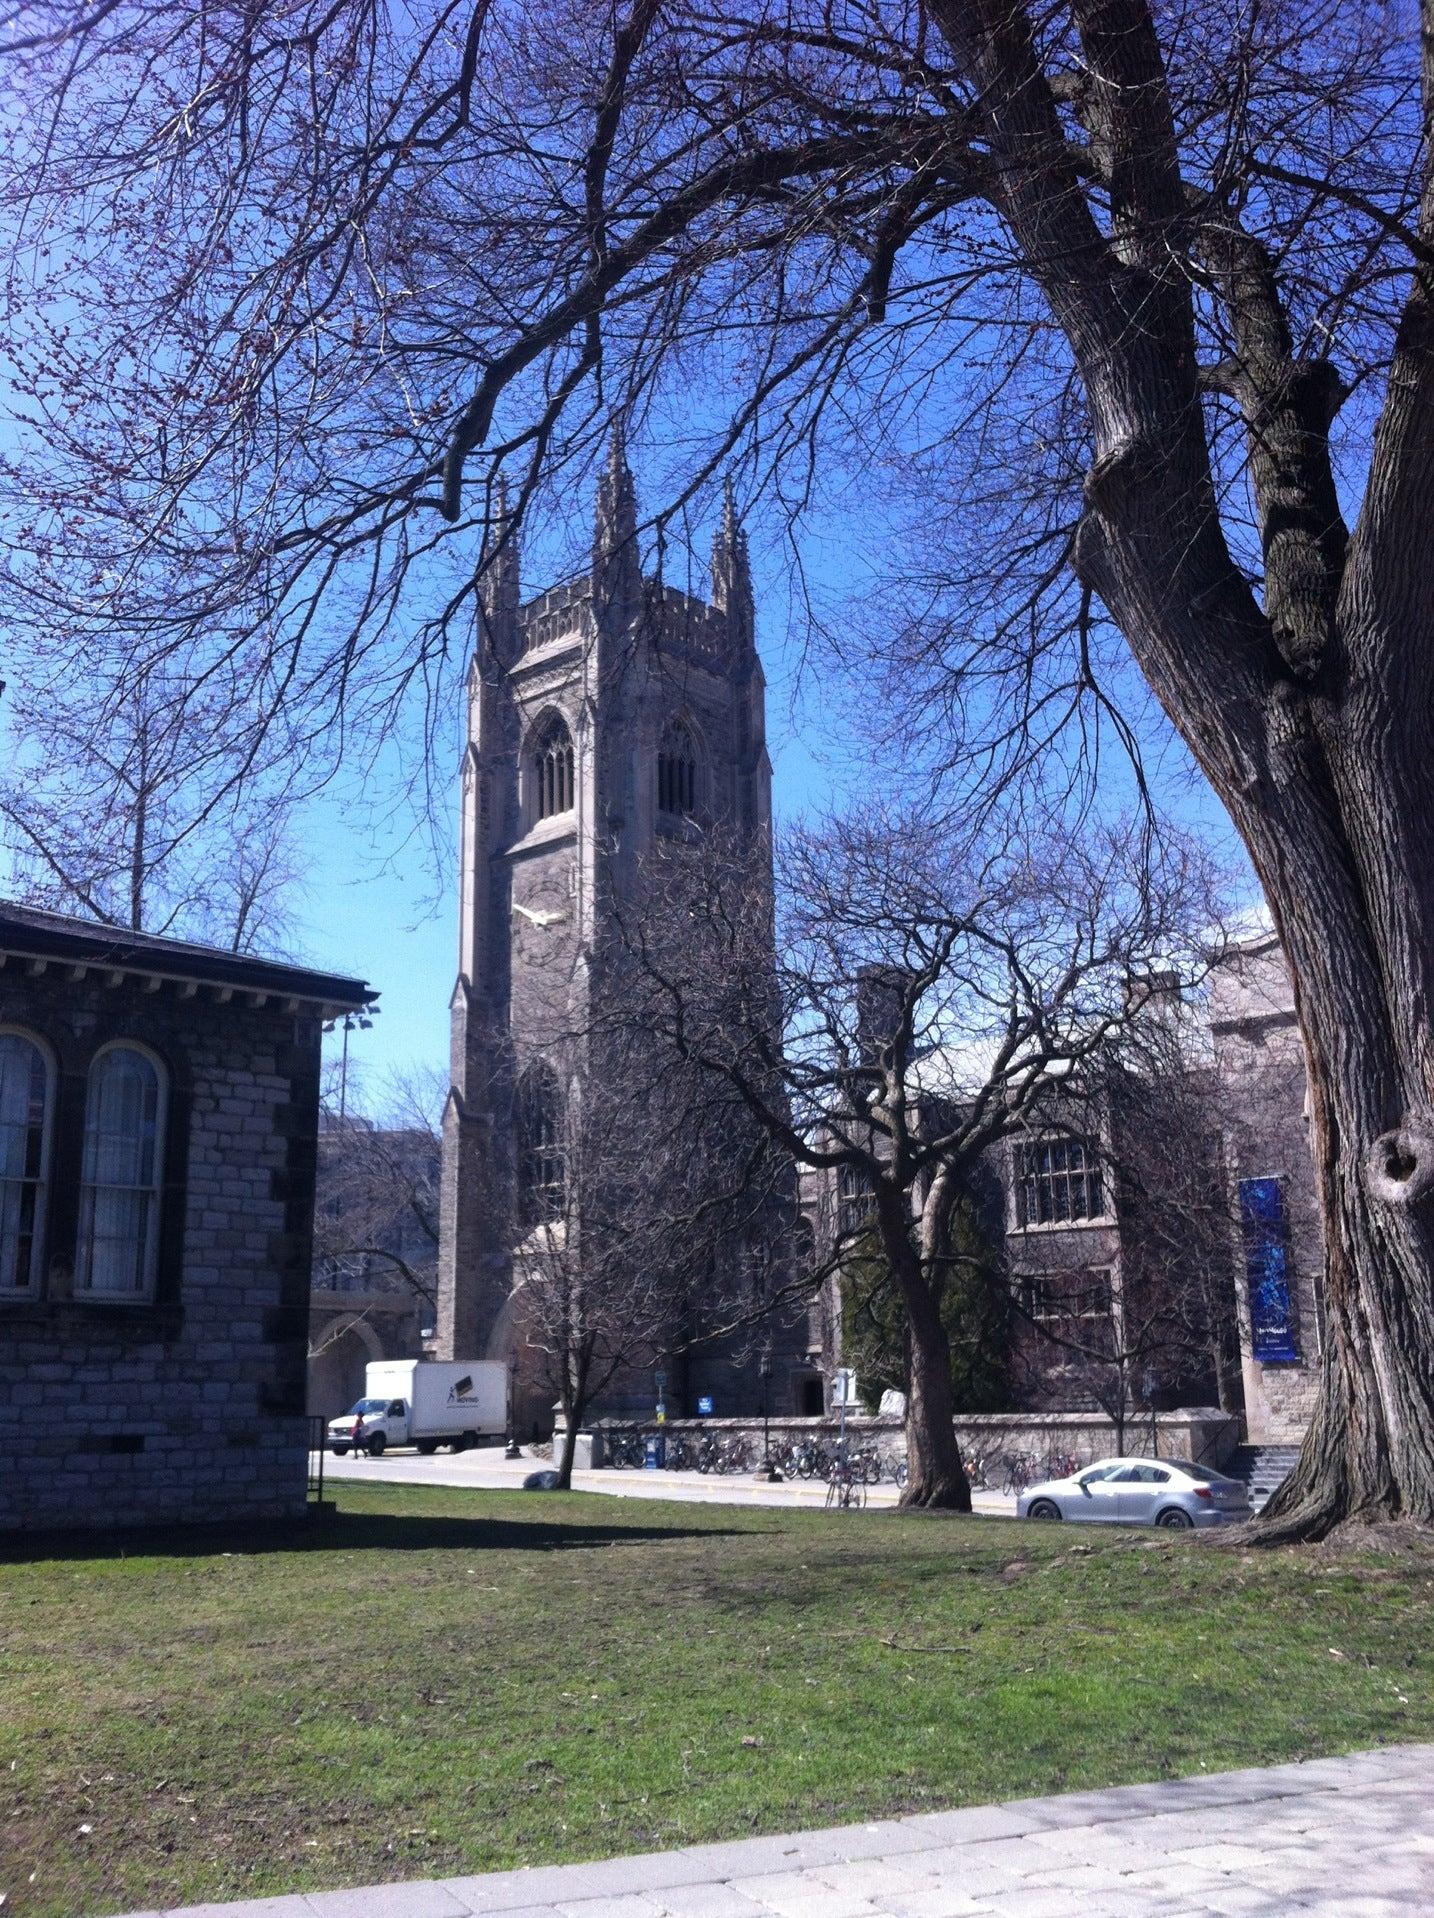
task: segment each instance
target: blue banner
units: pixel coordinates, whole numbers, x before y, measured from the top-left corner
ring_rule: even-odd
[[[1290,1362],[1300,1358],[1292,1320],[1288,1270],[1288,1240],[1281,1182],[1276,1177],[1240,1180],[1239,1191],[1251,1327],[1253,1357],[1262,1362]]]

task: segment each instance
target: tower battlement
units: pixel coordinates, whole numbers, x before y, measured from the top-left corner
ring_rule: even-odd
[[[651,641],[721,662],[731,653],[731,635],[728,615],[718,606],[680,588],[650,579],[643,581],[642,625]],[[567,635],[577,620],[592,619],[594,592],[591,580],[584,575],[549,587],[519,607],[517,618],[519,654],[535,651]]]

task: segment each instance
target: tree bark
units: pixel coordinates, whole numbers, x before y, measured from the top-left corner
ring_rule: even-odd
[[[570,1490],[578,1427],[578,1418],[575,1411],[565,1408],[565,1426],[562,1450],[556,1466],[560,1489]]]
[[[580,1357],[574,1365],[570,1358],[565,1363],[572,1364],[574,1369],[567,1371],[560,1394],[564,1417],[564,1438],[561,1453],[556,1465],[560,1489],[570,1490],[577,1435],[587,1407],[589,1371],[588,1363]]]
[[[1346,542],[1330,471],[1327,432],[1339,385],[1328,368],[1294,359],[1275,273],[1228,208],[1219,214],[1238,242],[1206,249],[1235,341],[1235,362],[1221,375],[1246,416],[1266,575],[1258,600],[1228,550],[1203,423],[1189,278],[1139,234],[1177,233],[1188,210],[1164,106],[1165,70],[1147,6],[1083,7],[1082,30],[1111,140],[1140,154],[1140,164],[1112,182],[1112,239],[1097,226],[1073,166],[1025,11],[986,0],[937,0],[937,18],[988,97],[998,205],[1071,346],[1088,402],[1095,448],[1075,569],[1118,624],[1147,680],[1227,807],[1259,873],[1291,966],[1311,1092],[1311,1130],[1327,1239],[1325,1388],[1299,1463],[1264,1523],[1270,1536],[1319,1536],[1344,1519],[1398,1518],[1434,1525],[1434,862],[1426,824],[1434,814],[1434,763],[1426,737],[1434,684],[1434,580],[1425,551],[1434,495],[1434,268],[1413,267],[1359,525]],[[1434,236],[1434,151],[1427,151],[1419,236]],[[1434,40],[1426,54],[1426,142],[1434,100]]]
[[[907,1311],[909,1332],[910,1376],[906,1415],[908,1478],[899,1503],[906,1508],[940,1508],[969,1513],[972,1508],[970,1487],[955,1434],[949,1341],[932,1290],[911,1256],[898,1274]]]
[[[1319,889],[1282,887],[1271,899],[1292,963],[1310,1089],[1311,1131],[1325,1231],[1325,1345],[1321,1396],[1296,1469],[1262,1515],[1261,1528],[1271,1538],[1320,1537],[1344,1520],[1434,1522],[1434,1219],[1434,1121],[1426,1080],[1412,1074],[1397,1028],[1411,1008],[1431,1005],[1430,951],[1411,952],[1403,929],[1380,924],[1379,891],[1365,878],[1362,909],[1333,919],[1321,912]]]

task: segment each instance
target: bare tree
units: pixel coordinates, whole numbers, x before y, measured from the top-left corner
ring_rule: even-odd
[[[921,501],[957,497],[963,460],[1002,468],[1005,510],[973,491],[986,567],[936,662],[941,702],[973,764],[1112,711],[1097,671],[1115,632],[1224,804],[1262,880],[1296,977],[1328,1241],[1328,1346],[1322,1406],[1269,1526],[1314,1535],[1353,1514],[1434,1521],[1434,865],[1425,716],[1434,648],[1434,573],[1423,557],[1434,482],[1434,18],[1429,0],[1380,8],[1307,0],[1169,7],[1138,0],[856,0],[714,0],[709,6],[445,0],[402,22],[367,1],[236,11],[169,0],[40,0],[12,22],[5,55],[29,93],[9,130],[10,358],[25,417],[10,471],[13,618],[74,650],[115,620],[224,649],[265,636],[264,698],[362,726],[441,664],[450,629],[471,622],[472,570],[437,550],[491,516],[466,482],[505,458],[521,472],[520,511],[590,455],[607,411],[654,419],[706,373],[736,401],[670,488],[674,516],[735,448],[798,514],[824,461],[948,450],[911,481]]]
[[[1143,1016],[1127,1023],[1072,1083],[1053,1085],[1033,1110],[1033,1152],[1075,1143],[1116,1220],[1119,1248],[1112,1265],[1091,1264],[1087,1232],[1019,1231],[1008,1242],[1012,1308],[1027,1334],[1019,1340],[1017,1368],[1027,1390],[1050,1390],[1053,1369],[1063,1396],[1088,1396],[1111,1416],[1123,1451],[1125,1428],[1137,1408],[1173,1394],[1188,1404],[1192,1392],[1234,1414],[1240,1402],[1235,1270],[1238,1212],[1225,1161],[1226,1137],[1241,1121],[1229,1110],[1208,1054],[1200,1006],[1171,995],[1153,1001]]]
[[[647,989],[639,1001],[641,1027],[733,1094],[794,1161],[845,1178],[861,1204],[844,1236],[870,1234],[899,1291],[909,1336],[906,1505],[970,1508],[970,1492],[953,1428],[952,1359],[942,1303],[968,1253],[961,1226],[985,1153],[1024,1125],[1054,1075],[1071,1072],[1149,1005],[1152,957],[1159,954],[1171,982],[1203,967],[1213,902],[1207,870],[1190,849],[1153,856],[1142,835],[958,840],[940,817],[874,807],[792,835],[779,858],[776,981],[771,978],[770,900],[763,877],[714,846],[662,854],[674,877],[666,913],[654,873],[651,912],[628,931],[629,949]]]
[[[405,1293],[431,1309],[435,1307],[439,1217],[440,1138],[437,1118],[443,1091],[433,1074],[397,1074],[388,1085],[380,1116],[367,1117],[339,1110],[333,1086],[326,1087],[320,1136],[315,1213],[314,1266],[316,1285],[361,1281],[364,1291]],[[323,1343],[309,1350],[311,1359],[324,1349]],[[343,1334],[346,1322],[332,1336]]]
[[[243,688],[232,678],[197,688],[171,666],[127,656],[112,685],[100,674],[60,673],[22,683],[6,716],[13,750],[12,769],[0,783],[0,831],[10,856],[12,888],[33,903],[141,931],[218,939],[235,951],[276,947],[288,929],[287,907],[300,873],[292,827],[302,773],[302,758],[245,733]]]
[[[812,1281],[792,1257],[793,1195],[790,1165],[743,1108],[618,1010],[619,994],[608,992],[601,1027],[568,1047],[550,1044],[541,1067],[525,1074],[517,1094],[517,1172],[507,1236],[513,1249],[515,1324],[519,1345],[562,1410],[565,1440],[556,1461],[562,1486],[570,1484],[576,1438],[592,1404],[612,1387],[630,1386],[673,1357],[719,1344],[736,1360],[777,1317],[801,1308]],[[630,1016],[637,1001],[627,992],[620,998]]]

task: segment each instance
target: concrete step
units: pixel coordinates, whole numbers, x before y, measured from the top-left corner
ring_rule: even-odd
[[[1242,1480],[1247,1486],[1252,1507],[1256,1511],[1261,1510],[1292,1470],[1299,1456],[1299,1447],[1295,1445],[1270,1445],[1262,1446],[1242,1445],[1233,1452],[1223,1468],[1229,1476]]]

